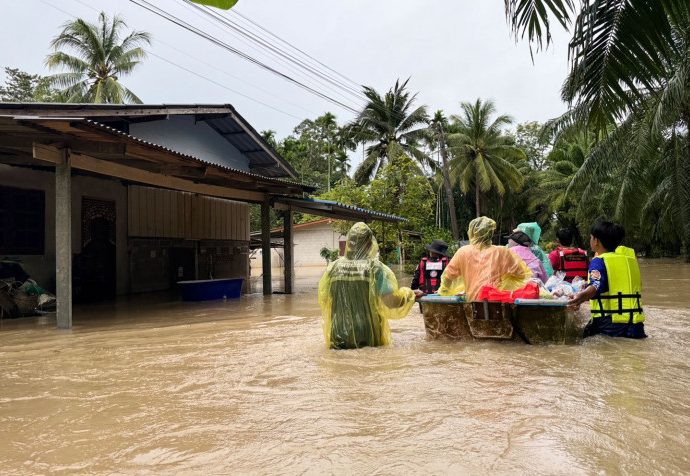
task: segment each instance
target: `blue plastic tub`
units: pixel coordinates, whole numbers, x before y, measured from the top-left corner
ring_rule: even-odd
[[[243,278],[225,278],[221,279],[178,281],[183,301],[192,301],[215,300],[227,298],[239,298],[241,293]]]

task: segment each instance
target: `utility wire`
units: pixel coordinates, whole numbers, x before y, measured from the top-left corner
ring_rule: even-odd
[[[203,21],[212,27],[220,30],[222,34],[228,34],[233,36],[236,40],[270,61],[275,61],[292,72],[293,77],[300,78],[306,84],[311,84],[314,88],[326,93],[326,91],[351,106],[357,108],[361,108],[363,103],[356,104],[350,96],[343,93],[342,89],[335,87],[319,78],[307,73],[295,65],[293,61],[289,60],[275,52],[260,45],[243,35],[221,24],[214,18],[210,18],[201,11],[194,9],[190,9],[189,13],[199,17]],[[183,0],[179,0],[183,7],[187,7]],[[207,34],[212,35],[208,30],[204,30]]]
[[[156,37],[155,42],[164,45],[180,54],[185,56],[214,70],[228,77],[241,82],[261,92],[312,115],[318,115],[318,113],[305,108],[298,104],[287,100],[283,97],[277,95],[267,90],[253,84],[241,77],[230,73],[212,64],[202,60],[180,49],[173,45]],[[99,14],[99,10],[81,0],[72,0],[95,12]],[[160,55],[155,55],[160,59],[169,63],[183,70],[183,67]],[[228,89],[261,104],[263,103],[247,96],[241,93],[223,86],[226,89]],[[281,111],[283,113],[295,117],[291,114]],[[203,79],[209,79],[205,77]]]
[[[306,63],[295,56],[276,45],[254,33],[247,30],[230,19],[207,7],[203,7],[193,3],[189,0],[182,0],[189,6],[201,12],[230,29],[248,38],[254,42],[286,59],[296,66],[337,87],[349,94],[360,100],[366,99],[359,88],[355,89],[350,85],[345,83],[341,80],[333,77],[329,74],[319,70]]]
[[[230,13],[238,16],[274,38],[297,51],[318,64],[339,76],[343,79],[349,82],[354,86],[361,89],[361,84],[347,77],[318,60],[299,48],[295,46],[253,21],[249,18],[245,16],[236,9],[234,9]]]
[[[227,90],[256,103],[264,106],[275,111],[299,120],[303,119],[302,118],[273,106],[229,87],[197,72],[187,68],[151,51],[147,51],[148,54],[182,70],[187,72]],[[72,18],[79,18],[75,15],[57,6],[46,0],[39,0],[43,3],[59,11]],[[73,0],[88,8],[97,11],[90,6],[78,0]]]
[[[322,98],[355,114],[360,111],[311,87],[301,82],[286,74],[281,72],[257,59],[206,33],[191,25],[183,20],[156,7],[145,0],[128,0],[131,2],[149,11],[154,14],[171,22],[198,36],[199,36],[224,49],[288,81]]]

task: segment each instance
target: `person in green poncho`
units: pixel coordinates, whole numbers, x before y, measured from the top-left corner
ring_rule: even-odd
[[[542,230],[540,226],[535,222],[527,222],[523,223],[520,223],[514,231],[520,231],[526,234],[531,239],[531,244],[530,249],[536,257],[540,260],[543,265],[547,275],[547,278],[554,274],[553,268],[547,254],[538,245]]]
[[[377,259],[378,246],[372,230],[365,224],[360,222],[352,226],[347,235],[345,255],[331,264],[320,281],[318,295],[323,317],[323,330],[326,343],[332,349],[351,349],[369,346],[379,346],[391,344],[391,336],[388,319],[399,319],[406,316],[415,302],[415,293],[408,287],[398,287],[397,279],[391,270]]]

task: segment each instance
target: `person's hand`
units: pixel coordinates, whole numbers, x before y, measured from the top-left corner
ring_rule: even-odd
[[[416,301],[427,294],[425,293],[419,289],[418,289],[413,290],[413,291],[415,295]]]
[[[582,302],[578,293],[569,298],[568,303],[568,307],[573,310],[577,311],[579,309],[581,302]]]

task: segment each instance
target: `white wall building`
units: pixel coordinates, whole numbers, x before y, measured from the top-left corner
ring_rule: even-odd
[[[326,261],[320,256],[320,252],[323,247],[340,250],[341,254],[344,250],[345,236],[336,231],[333,227],[333,219],[323,219],[311,222],[293,225],[293,233],[294,267],[326,267]],[[262,265],[262,253],[260,249],[252,253],[251,266],[253,275],[261,274]],[[283,248],[273,248],[271,258],[272,268],[284,268],[283,253]],[[272,230],[272,236],[282,236],[282,228]]]

